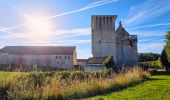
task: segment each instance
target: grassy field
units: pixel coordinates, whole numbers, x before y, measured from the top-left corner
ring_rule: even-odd
[[[100,94],[105,94],[113,90],[118,90],[141,82],[141,81],[146,79],[149,75],[148,73],[144,71],[139,68],[133,68],[116,74],[115,72],[111,78],[107,72],[108,71],[89,73],[91,72],[74,71],[70,71],[50,72],[35,72],[25,73],[21,72],[17,73],[17,72],[12,73],[8,72],[8,73],[1,72],[1,81],[5,79],[6,79],[10,80],[3,85],[0,85],[0,99],[12,99],[10,100],[26,99],[33,100],[31,99],[38,100],[48,100],[46,99],[54,100],[77,99],[94,96]]]
[[[159,71],[156,75],[152,75],[149,79],[149,80],[139,84],[132,87],[129,87],[125,89],[118,91],[107,94],[102,96],[98,96],[90,98],[88,99],[91,100],[126,100],[124,99],[133,100],[142,100],[140,99],[145,100],[170,100],[170,74],[168,74],[162,71]]]
[[[170,100],[170,74],[168,74],[162,71],[160,71],[154,75],[150,76],[149,80],[143,82],[121,90],[114,92],[109,93],[105,95],[98,96],[90,98],[88,98],[86,99],[93,100],[122,100],[126,99],[133,100],[135,99],[140,100],[142,99],[147,100]],[[4,80],[17,73],[11,72],[0,72],[0,82],[4,81]]]

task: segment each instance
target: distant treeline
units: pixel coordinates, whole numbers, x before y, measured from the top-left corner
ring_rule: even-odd
[[[139,65],[144,67],[144,69],[162,69],[163,67],[160,59],[161,55],[156,53],[139,53]]]
[[[139,62],[144,62],[153,61],[157,61],[160,57],[162,55],[155,53],[139,53]]]

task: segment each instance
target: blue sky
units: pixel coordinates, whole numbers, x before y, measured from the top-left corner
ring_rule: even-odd
[[[14,0],[0,0],[0,33],[1,37],[0,47],[10,45],[53,45],[76,46],[78,55],[78,58],[87,58],[92,56],[91,51],[91,28],[90,30],[91,23],[90,19],[92,15],[118,15],[116,22],[116,28],[120,19],[124,26],[130,34],[138,35],[138,52],[149,52],[160,53],[164,45],[164,36],[166,31],[170,30],[170,0]],[[33,32],[30,24],[32,20],[36,20],[36,19],[45,21],[50,27],[48,29],[48,34],[44,33],[44,34]],[[39,29],[45,30],[43,25],[40,25]]]

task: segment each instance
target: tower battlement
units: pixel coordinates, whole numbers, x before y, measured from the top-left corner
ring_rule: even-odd
[[[107,31],[114,31],[115,29],[115,21],[117,17],[117,15],[93,15],[91,19],[91,24],[93,31],[102,31],[100,32]]]

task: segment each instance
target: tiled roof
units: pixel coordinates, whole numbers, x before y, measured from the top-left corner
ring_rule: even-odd
[[[5,47],[1,49],[0,48],[0,53],[6,53],[16,55],[72,55],[74,52],[76,48],[73,46],[68,47],[70,46],[7,46]]]
[[[90,57],[87,61],[87,64],[103,64],[103,63],[106,58],[107,57],[92,57],[91,59]]]

